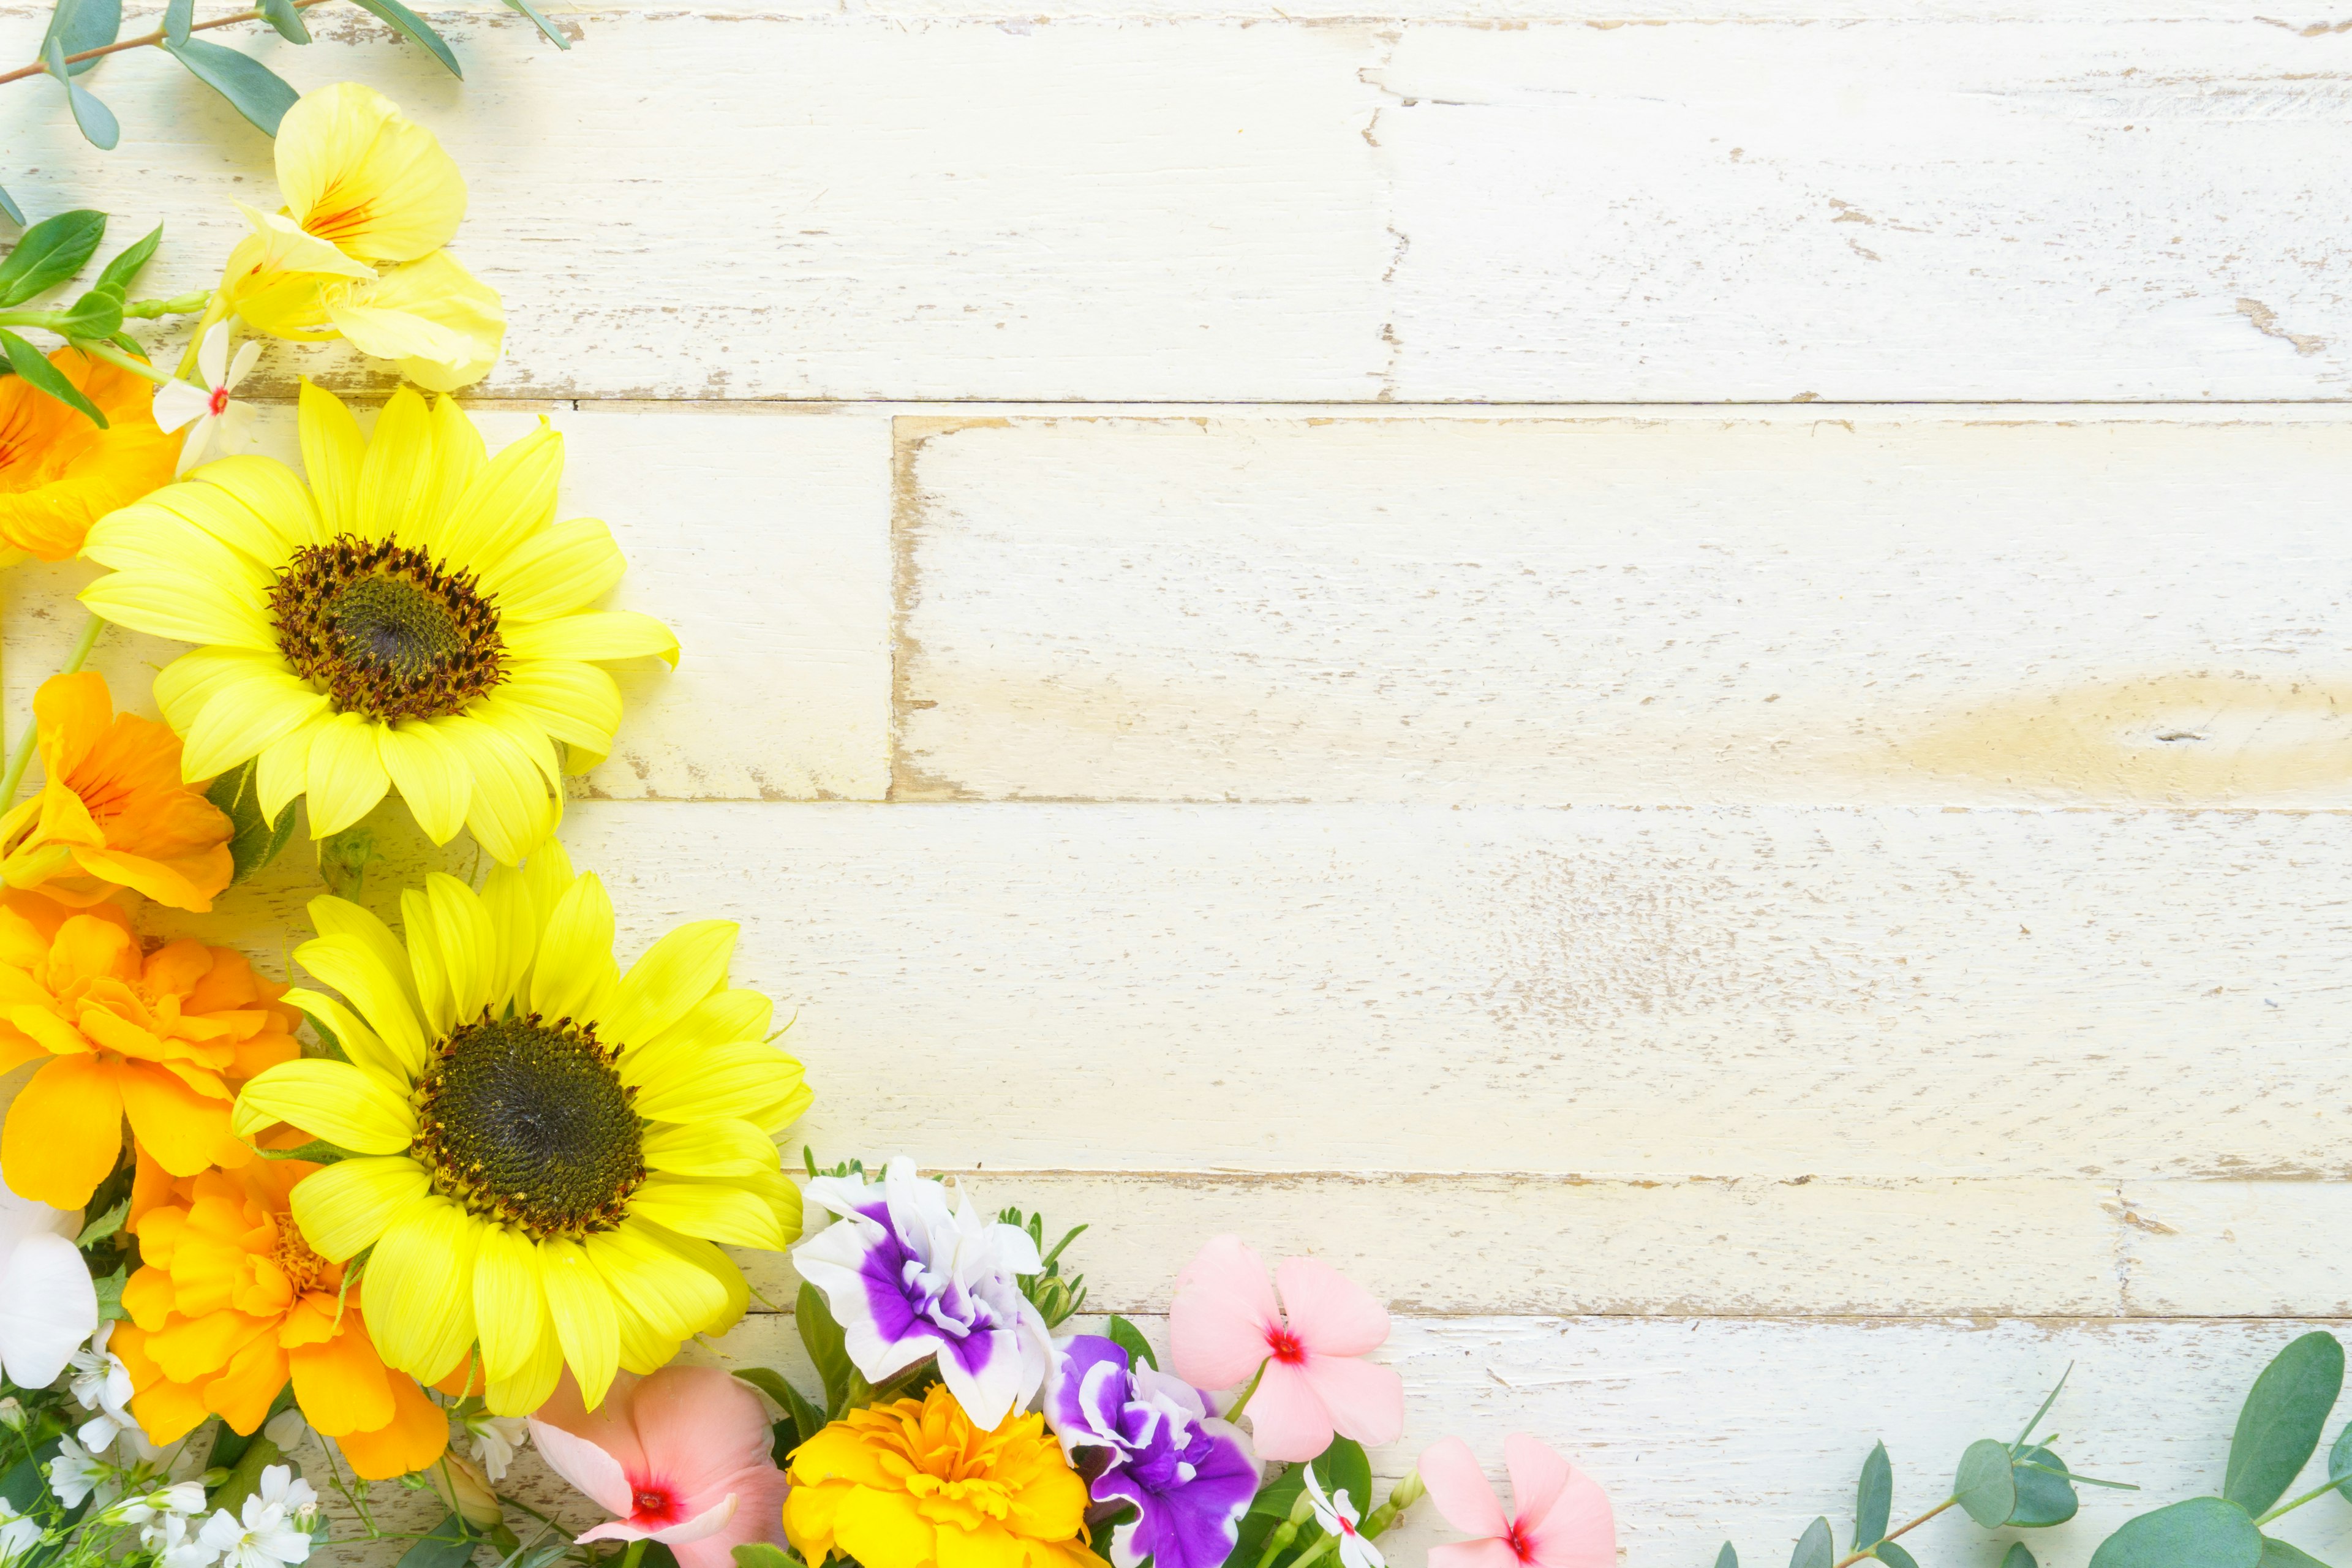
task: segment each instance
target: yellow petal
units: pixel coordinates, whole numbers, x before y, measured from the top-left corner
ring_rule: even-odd
[[[267,552],[275,542],[247,508],[206,482],[195,481],[166,487],[145,500],[107,514],[85,542],[84,555],[118,570],[190,575],[227,589],[239,603],[266,606],[268,590],[287,553],[281,550],[267,562],[246,546]]]
[[[526,540],[552,524],[564,456],[563,437],[542,416],[540,427],[503,447],[468,486],[440,534],[445,560],[478,573],[493,568]]]
[[[360,471],[356,520],[359,534],[372,540],[393,539],[412,518],[432,486],[434,442],[430,408],[415,389],[404,386],[385,404],[369,440]]]
[[[279,1000],[299,1009],[317,1026],[332,1034],[346,1060],[392,1081],[407,1082],[409,1068],[357,1014],[338,999],[307,988],[298,987],[288,990]]]
[[[514,660],[507,682],[499,689],[499,694],[525,714],[546,733],[571,745],[600,752],[608,751],[623,713],[623,700],[617,684],[610,674],[594,665],[571,660]]]
[[[326,294],[327,315],[344,338],[364,353],[396,361],[403,376],[435,393],[456,391],[480,380],[496,363],[502,347],[506,321],[499,294],[469,275],[445,249],[394,268],[375,280],[331,289]]]
[[[629,1046],[651,1040],[688,1014],[698,1004],[722,987],[740,927],[731,921],[705,921],[684,925],[664,935],[638,959],[620,983],[612,1005],[600,1020],[609,1043]]]
[[[175,731],[184,734],[192,726],[195,717],[217,691],[259,676],[289,674],[279,655],[239,648],[199,647],[181,656],[158,672],[153,684],[154,699],[165,720]]]
[[[390,781],[377,751],[379,723],[353,711],[333,716],[310,740],[307,786],[310,828],[313,838],[322,838],[346,828],[373,809],[389,789]]]
[[[620,581],[626,564],[605,523],[592,518],[563,522],[526,539],[482,577],[481,588],[497,600],[502,625],[540,620],[583,609],[608,592]]]
[[[578,1243],[556,1237],[541,1244],[538,1251],[541,1285],[565,1362],[569,1364],[585,1405],[592,1410],[602,1403],[617,1369],[619,1344],[618,1318],[608,1285]]]
[[[341,83],[307,93],[285,112],[278,132],[275,152],[278,183],[296,222],[354,257],[381,261],[406,261],[448,244],[466,211],[466,188],[458,168],[430,132],[404,117],[383,94],[354,83]]]
[[[415,1009],[417,998],[404,944],[377,916],[362,906],[330,895],[314,897],[306,907],[313,927],[320,937],[349,936],[357,939]]]
[[[323,984],[337,989],[363,1018],[412,1078],[422,1071],[427,1059],[427,1045],[409,987],[414,984],[404,954],[399,961],[397,981],[383,959],[361,938],[349,934],[331,934],[306,942],[295,951],[295,962]]]
[[[208,463],[202,471],[203,481],[237,502],[258,521],[275,544],[274,553],[262,552],[258,539],[250,546],[223,532],[224,537],[266,565],[278,566],[295,548],[322,542],[331,536],[323,530],[316,499],[299,476],[278,460],[257,456],[232,455]]]
[[[731,1330],[745,1315],[751,1300],[748,1284],[740,1269],[719,1247],[708,1241],[677,1234],[648,1221],[633,1222],[633,1228],[652,1238],[718,1282],[727,1302],[721,1313],[699,1331],[707,1335],[720,1335]],[[788,1214],[782,1214],[784,1231],[796,1237],[802,1228],[796,1202]],[[783,1186],[797,1198],[797,1191],[787,1183]]]
[[[233,1118],[233,1131],[247,1138],[280,1120],[320,1139],[358,1153],[385,1155],[404,1152],[416,1132],[416,1119],[405,1098],[394,1092],[385,1079],[352,1064],[323,1059],[298,1059],[269,1068],[247,1083],[240,1091]]]
[[[310,776],[311,742],[336,717],[322,708],[299,726],[272,742],[259,752],[256,778],[257,794],[263,814],[273,823],[289,802],[307,789]]]
[[[426,1197],[430,1181],[421,1166],[405,1157],[345,1159],[306,1176],[290,1190],[289,1208],[311,1248],[333,1262],[343,1262],[377,1241],[402,1209]]]
[[[428,837],[436,845],[446,844],[463,826],[472,794],[472,779],[457,752],[428,721],[405,720],[379,732],[379,752],[393,784]]]
[[[659,657],[674,668],[678,658],[678,643],[668,628],[650,616],[630,611],[583,612],[501,630],[510,656],[518,659],[569,659],[603,662],[642,657]]]
[[[476,1339],[472,1279],[476,1251],[487,1227],[447,1199],[434,1194],[401,1208],[376,1244],[365,1273],[365,1308],[369,1330],[386,1363],[426,1383],[437,1382],[459,1367]]]
[[[522,1234],[501,1226],[487,1226],[477,1258],[474,1288],[474,1311],[482,1351],[485,1377],[494,1383],[511,1379],[534,1357],[546,1309],[533,1243]]]
[[[631,1213],[686,1235],[703,1237],[721,1244],[782,1250],[792,1244],[772,1206],[753,1193],[725,1180],[700,1181],[684,1177],[656,1174],[648,1177],[630,1199]]]
[[[267,609],[239,583],[224,582],[195,574],[175,576],[157,568],[114,572],[86,587],[79,596],[84,605],[101,617],[133,629],[181,641],[270,652],[278,647]]]
[[[530,1010],[549,1019],[598,1017],[618,979],[611,952],[614,931],[613,907],[601,881],[593,874],[583,874],[557,902],[541,934],[530,984]]]
[[[726,1309],[725,1294],[710,1278],[652,1239],[626,1221],[619,1228],[591,1234],[582,1244],[619,1301],[633,1307],[654,1331],[667,1340],[681,1341],[698,1332]]]
[[[509,1379],[488,1379],[484,1393],[485,1402],[491,1415],[523,1415],[537,1411],[554,1394],[564,1365],[562,1349],[541,1291],[541,1321],[532,1337],[530,1353]]]
[[[212,777],[241,763],[326,710],[329,700],[289,673],[278,670],[261,672],[215,692],[187,729],[182,759],[183,776],[191,781]]]
[[[688,1051],[635,1051],[623,1054],[617,1068],[624,1082],[639,1088],[635,1108],[640,1116],[654,1121],[690,1122],[711,1117],[745,1118],[788,1097],[803,1081],[800,1063],[770,1045],[749,1041]]]
[[[759,1128],[744,1120],[716,1118],[692,1124],[658,1124],[647,1131],[642,1141],[643,1158],[651,1170],[683,1175],[731,1176],[780,1168],[779,1147]]]
[[[340,400],[305,377],[301,382],[299,421],[302,459],[309,484],[316,497],[323,531],[329,537],[356,531],[359,477],[367,445],[348,408]]]
[[[440,556],[443,529],[461,498],[488,463],[483,437],[452,396],[443,395],[433,400],[433,468],[431,481],[415,512],[397,535],[400,543]]]
[[[490,980],[499,968],[496,931],[479,900],[463,882],[446,873],[430,873],[420,901],[430,908],[425,938],[437,952],[436,964],[446,985],[451,1019],[440,1028],[445,1034],[457,1023],[476,1020],[488,1005]],[[417,952],[417,924],[410,915],[410,948],[422,989],[425,963]],[[415,889],[403,893],[404,912],[409,910]]]
[[[765,1041],[772,1032],[773,1005],[768,997],[757,991],[738,988],[718,992],[697,1003],[694,1007],[649,1043],[652,1047],[664,1047],[688,1043],[698,1047],[718,1046],[740,1041]]]
[[[467,713],[431,721],[442,738],[451,745],[472,774],[472,792],[467,809],[467,825],[484,849],[500,864],[516,864],[538,847],[553,826],[557,808],[541,776],[524,750],[499,729]]]

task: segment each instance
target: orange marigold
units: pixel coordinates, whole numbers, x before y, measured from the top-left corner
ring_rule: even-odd
[[[119,1162],[126,1115],[139,1144],[173,1175],[194,1175],[209,1165],[242,1166],[255,1156],[229,1130],[235,1084],[300,1054],[293,1035],[301,1015],[277,1000],[289,987],[257,977],[241,953],[181,939],[145,953],[119,905],[76,911],[35,892],[0,894],[0,1072],[41,1061],[9,1109],[0,1134],[0,1177],[16,1194],[64,1209],[81,1207]]]
[[[65,347],[49,356],[49,363],[106,415],[110,427],[101,430],[83,414],[31,387],[21,376],[0,379],[0,546],[57,562],[78,554],[91,522],[173,480],[180,442],[156,426],[151,409],[154,385],[135,374]]]
[[[104,677],[85,672],[53,677],[39,689],[34,706],[47,782],[39,794],[0,816],[0,881],[19,889],[37,889],[60,903],[81,908],[101,902],[125,886],[170,907],[205,913],[233,876],[229,818],[181,778],[181,741],[164,725],[130,714],[114,714]]]
[[[121,1357],[136,1392],[130,1407],[152,1442],[173,1443],[215,1414],[241,1434],[257,1429],[289,1377],[306,1421],[333,1438],[360,1476],[380,1480],[425,1468],[441,1455],[446,1444],[447,1415],[411,1378],[384,1367],[364,1326],[360,1285],[310,1248],[289,1213],[288,1191],[320,1166],[299,1161],[261,1161],[237,1171],[212,1170],[176,1181],[142,1157],[129,1227],[138,1237],[143,1267],[130,1278],[121,1299],[131,1321],[117,1326],[108,1347]]]

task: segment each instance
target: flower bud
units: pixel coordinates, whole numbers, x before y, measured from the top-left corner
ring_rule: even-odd
[[[0,1398],[0,1425],[5,1425],[9,1430],[20,1432],[25,1429],[27,1420],[26,1413],[21,1403],[14,1396]]]
[[[502,1522],[503,1508],[481,1469],[474,1462],[451,1451],[429,1467],[425,1473],[431,1487],[444,1503],[478,1529],[488,1530]]]
[[[1386,1506],[1400,1515],[1425,1496],[1426,1487],[1417,1468],[1410,1472],[1392,1488]]]

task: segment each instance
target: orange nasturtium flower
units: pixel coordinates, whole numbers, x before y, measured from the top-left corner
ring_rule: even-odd
[[[152,383],[122,369],[68,347],[49,355],[49,363],[106,415],[110,427],[102,430],[83,414],[30,386],[21,376],[0,377],[0,550],[25,552],[51,562],[77,555],[92,521],[173,480],[179,441],[157,428],[152,414]]]
[[[106,903],[78,912],[37,893],[0,893],[0,1072],[39,1061],[0,1126],[0,1176],[17,1194],[63,1209],[80,1208],[120,1161],[125,1116],[141,1148],[172,1175],[194,1175],[210,1165],[242,1166],[256,1156],[229,1129],[236,1086],[266,1068],[299,1058],[299,1012],[276,1000],[289,988],[257,977],[241,953],[182,939],[145,953],[120,906]]]
[[[60,903],[81,909],[104,901],[125,887],[171,907],[205,913],[233,874],[230,819],[181,777],[181,741],[164,725],[130,714],[113,714],[106,680],[93,671],[53,677],[42,685],[33,703],[47,782],[41,793],[0,816],[0,881],[16,889],[38,889]]]
[[[121,1357],[136,1392],[130,1407],[152,1442],[171,1444],[215,1414],[241,1434],[257,1429],[289,1376],[305,1420],[336,1442],[361,1477],[382,1480],[420,1469],[440,1457],[446,1444],[447,1415],[411,1378],[384,1367],[363,1324],[361,1285],[310,1248],[289,1213],[287,1192],[320,1166],[293,1160],[264,1160],[237,1171],[211,1170],[176,1182],[142,1159],[129,1227],[138,1237],[143,1265],[128,1281],[121,1300],[131,1321],[118,1325],[108,1347]]]

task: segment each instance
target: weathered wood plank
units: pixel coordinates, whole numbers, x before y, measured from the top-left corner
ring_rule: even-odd
[[[607,876],[629,952],[682,919],[727,915],[745,924],[736,973],[797,1011],[793,1045],[814,1065],[820,1098],[803,1134],[829,1158],[905,1148],[942,1167],[1495,1172],[1626,1175],[2181,1178],[2337,1175],[2344,1161],[2334,1110],[2352,1095],[2337,952],[2352,884],[2352,816],[2330,814],[1373,808],[579,803],[564,828],[576,860]],[[271,884],[240,891],[223,931],[278,953],[316,881],[292,857]]]
[[[1618,803],[2352,805],[2352,684],[2338,627],[2352,548],[2336,520],[2352,429],[2258,408],[2196,415],[2079,411],[2048,416],[1840,408],[1808,414],[1681,411],[1585,419],[900,419],[898,797]]]
[[[551,407],[543,411],[567,435],[567,466],[559,514],[604,517],[632,563],[610,605],[663,617],[683,644],[677,671],[650,658],[614,668],[628,707],[614,755],[574,786],[592,797],[879,798],[887,786],[889,589],[887,537],[887,421],[847,411]],[[30,563],[1,580],[11,733],[28,720],[33,689],[61,663],[82,622],[71,595],[98,574],[93,566]],[[121,705],[152,714],[152,674],[184,647],[116,628],[106,632],[95,657]],[[260,449],[299,466],[290,410],[268,407],[257,427]],[[538,411],[487,408],[475,415],[493,449],[536,425]]]
[[[2352,360],[2352,309],[2334,282],[2348,254],[2327,217],[2352,197],[2344,100],[2352,41],[2316,18],[2171,20],[2164,6],[2079,6],[2067,22],[1979,5],[1932,20],[1847,21],[1849,5],[1760,7],[1779,23],[1668,25],[1690,5],[1557,22],[1480,9],[1467,25],[1323,16],[1051,19],[881,15],[587,13],[582,49],[558,57],[518,18],[439,12],[479,69],[462,88],[368,22],[337,12],[307,54],[269,37],[247,47],[301,87],[348,77],[380,84],[428,117],[472,177],[476,212],[458,249],[506,298],[515,331],[490,389],[507,395],[1268,400],[2166,399],[2342,397]],[[39,211],[73,200],[171,225],[159,286],[204,283],[240,225],[224,196],[268,191],[266,143],[168,60],[143,51],[93,78],[126,123],[121,152],[84,148],[45,94],[19,89],[0,105],[13,190]],[[29,58],[46,7],[0,9],[0,56]],[[347,356],[278,350],[268,363],[351,374]]]

